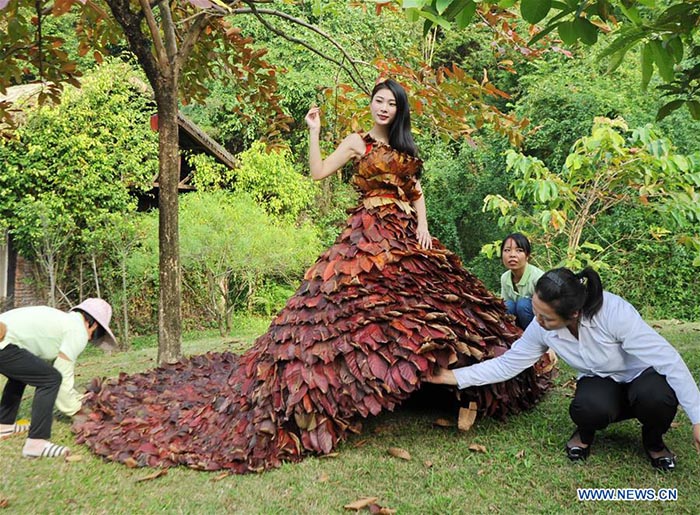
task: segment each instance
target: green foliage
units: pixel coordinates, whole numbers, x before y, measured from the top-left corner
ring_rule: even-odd
[[[127,64],[113,61],[86,77],[81,90],[71,89],[65,92],[63,103],[55,107],[42,107],[31,113],[26,125],[19,129],[14,140],[3,140],[0,144],[0,160],[5,166],[0,178],[0,213],[11,227],[10,231],[19,251],[28,256],[33,255],[32,243],[39,228],[36,219],[24,218],[21,207],[36,201],[43,203],[50,211],[50,218],[72,218],[76,228],[71,245],[74,252],[83,251],[91,238],[94,229],[104,225],[107,213],[131,211],[135,208],[135,200],[130,192],[148,188],[157,171],[157,141],[147,122],[150,111],[149,101],[134,84],[136,76]]]
[[[291,154],[288,149],[268,150],[262,142],[256,142],[247,150],[237,156],[239,166],[235,169],[233,179],[233,187],[234,191],[248,194],[260,204],[270,215],[291,222],[296,221],[303,212],[311,208],[315,196],[318,192],[318,186],[312,179],[299,172],[293,163]]]
[[[16,250],[40,265],[51,304],[57,303],[59,290],[66,301],[92,294],[107,293],[105,287],[119,285],[119,291],[123,291],[122,282],[110,282],[120,277],[119,266],[120,252],[131,239],[121,236],[121,224],[136,207],[135,192],[149,189],[157,172],[157,135],[149,128],[150,101],[143,91],[143,84],[127,63],[110,61],[85,76],[81,89],[68,88],[61,104],[53,107],[45,106],[28,112],[27,123],[17,130],[13,139],[0,139],[0,216],[8,227]],[[114,318],[127,327],[116,312]]]
[[[559,57],[534,62],[520,78],[519,87],[522,93],[515,105],[515,110],[518,116],[529,119],[534,130],[525,139],[523,147],[524,152],[541,160],[552,170],[562,167],[573,143],[591,132],[594,116],[622,117],[632,126],[642,126],[652,122],[675,143],[682,153],[694,152],[700,145],[700,137],[693,121],[681,113],[675,113],[661,122],[653,122],[660,105],[660,101],[639,87],[640,73],[634,62],[625,62],[612,73],[607,73],[606,64],[599,57],[599,47],[593,47],[590,53],[571,59]]]
[[[230,188],[234,174],[233,170],[219,162],[210,155],[203,153],[189,153],[184,157],[191,168],[197,172],[193,174],[192,183],[198,191],[207,191]]]
[[[269,295],[272,283],[289,289],[297,283],[303,272],[318,255],[320,247],[316,231],[309,225],[298,226],[270,215],[247,194],[219,191],[191,193],[182,198],[180,205],[180,239],[184,286],[191,303],[198,310],[192,315],[215,321],[222,335],[227,334],[230,329],[231,317],[235,309],[275,309],[279,299],[261,300]],[[156,279],[158,235],[153,229],[157,224],[157,213],[144,216],[142,231],[148,236],[140,250],[129,257],[129,269],[134,281]],[[268,285],[261,294],[259,290],[264,284]]]
[[[616,243],[596,241],[595,223],[614,207],[637,204],[640,208],[651,209],[658,217],[656,224],[644,227],[645,233],[657,236],[674,233],[679,240],[700,251],[697,230],[700,214],[697,189],[700,184],[699,165],[695,159],[676,154],[668,141],[660,137],[647,127],[630,131],[622,120],[597,119],[590,136],[577,141],[561,172],[553,173],[539,160],[512,151],[507,151],[507,166],[516,172],[516,178],[510,186],[515,198],[507,199],[500,195],[489,195],[484,200],[484,211],[500,212],[499,226],[519,229],[532,235],[551,251],[553,259],[548,265],[563,265],[578,269],[587,264],[601,268],[605,266],[604,247]],[[617,234],[622,239],[640,235]]]
[[[498,229],[495,216],[480,212],[484,196],[489,193],[507,191],[507,178],[504,159],[500,155],[505,143],[495,137],[480,139],[478,147],[473,147],[465,142],[460,145],[433,142],[429,156],[425,162],[425,170],[421,183],[426,196],[428,222],[431,233],[449,248],[461,255],[463,259],[468,260],[479,254],[482,245],[491,238]]]
[[[549,0],[520,0],[520,13],[523,19],[533,24],[545,21],[544,25],[530,41],[531,45],[556,31],[565,45],[574,45],[579,41],[586,45],[595,45],[600,34],[615,29],[604,56],[610,57],[609,71],[615,71],[632,49],[641,46],[642,84],[646,87],[655,69],[666,84],[660,88],[662,97],[669,97],[658,113],[659,120],[686,104],[693,119],[700,119],[700,46],[697,42],[697,31],[700,24],[700,5],[694,1],[642,0],[572,0],[553,2]],[[437,10],[435,2],[417,0],[403,3],[410,19],[425,18],[427,28],[434,24],[444,27],[453,23],[463,28],[462,17],[471,18],[472,4],[461,0],[445,0],[439,3],[441,8]],[[510,1],[488,0],[483,3],[482,11],[488,11],[494,3],[507,10],[514,4]]]

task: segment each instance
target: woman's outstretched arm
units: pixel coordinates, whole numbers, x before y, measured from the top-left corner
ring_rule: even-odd
[[[325,178],[339,169],[352,159],[363,155],[364,147],[361,136],[355,133],[348,135],[340,144],[331,155],[324,160],[322,158],[320,148],[320,107],[312,107],[306,115],[305,120],[309,128],[309,166],[312,179],[319,180]]]

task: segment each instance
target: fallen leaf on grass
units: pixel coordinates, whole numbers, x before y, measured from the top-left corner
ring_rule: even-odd
[[[68,462],[77,462],[82,461],[83,457],[81,455],[77,455],[69,454],[69,455],[65,457],[65,461]]]
[[[478,476],[482,476],[485,472],[485,470],[484,469],[480,469],[477,472],[477,474]]]
[[[383,515],[392,515],[396,513],[396,510],[385,507],[383,507],[375,503],[369,505],[369,507],[370,513],[374,514]]]
[[[444,418],[438,418],[432,423],[436,426],[443,427],[451,427],[454,425],[451,421]]]
[[[152,480],[162,476],[167,475],[167,471],[166,469],[162,469],[143,477],[136,480],[136,482],[140,482]]]
[[[367,498],[362,498],[355,501],[344,506],[344,509],[358,511],[366,507],[375,502],[379,498],[375,497],[365,497]]]
[[[486,447],[480,444],[472,444],[470,445],[469,445],[468,449],[472,451],[482,453],[486,453],[487,451]]]
[[[464,432],[468,431],[473,425],[476,419],[477,413],[477,406],[475,402],[470,402],[468,408],[460,408],[459,412],[458,423],[458,429]]]
[[[363,439],[354,443],[353,446],[354,448],[358,448],[363,446],[367,444],[368,443],[368,439]]]
[[[317,481],[320,482],[325,482],[329,480],[329,478],[328,474],[324,473],[323,473],[318,477]]]
[[[520,450],[515,456],[516,458],[521,459],[524,457],[525,453],[525,451],[524,450]]]
[[[320,458],[334,458],[339,456],[339,453],[337,452],[331,452],[333,453],[323,454],[318,457]]]
[[[405,450],[400,448],[394,447],[390,447],[387,452],[391,455],[398,458],[406,460],[411,460],[411,455]]]
[[[433,462],[429,460],[427,460],[423,462],[423,463],[426,468],[431,468],[433,466]]]
[[[577,383],[575,377],[574,379],[570,379],[565,382],[562,384],[562,388],[576,389],[576,385]]]
[[[213,481],[219,481],[224,479],[230,475],[228,472],[225,472],[218,475],[213,478]]]
[[[9,505],[9,500],[5,498],[0,498],[0,508],[7,508]]]
[[[126,458],[123,463],[129,468],[134,468],[138,467],[138,463],[135,459],[130,457],[131,458]]]

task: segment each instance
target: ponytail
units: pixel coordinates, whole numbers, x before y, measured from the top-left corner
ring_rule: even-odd
[[[603,304],[603,289],[600,277],[592,268],[588,267],[576,274],[566,268],[559,268],[548,271],[537,282],[535,291],[540,300],[551,306],[562,319],[571,320],[576,312],[580,312],[583,317],[591,318],[599,311]]]
[[[592,318],[601,308],[603,304],[603,288],[600,276],[596,271],[589,267],[587,267],[576,275],[586,289],[586,296],[585,301],[581,309],[582,315],[588,318]]]

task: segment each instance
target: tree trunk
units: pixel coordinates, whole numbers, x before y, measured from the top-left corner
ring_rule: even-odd
[[[127,253],[123,252],[121,256],[122,301],[123,332],[120,347],[123,350],[127,350],[130,346],[129,321],[128,310],[128,305],[129,299],[128,295],[127,260]]]
[[[91,261],[96,290],[96,295],[98,298],[102,298],[98,273],[95,255],[94,252],[91,256]]]
[[[159,86],[156,90],[156,100],[158,109],[159,131],[159,271],[160,283],[158,364],[173,363],[181,358],[181,275],[179,251],[178,209],[179,159],[178,125],[177,120],[178,107],[176,77],[161,77]]]

